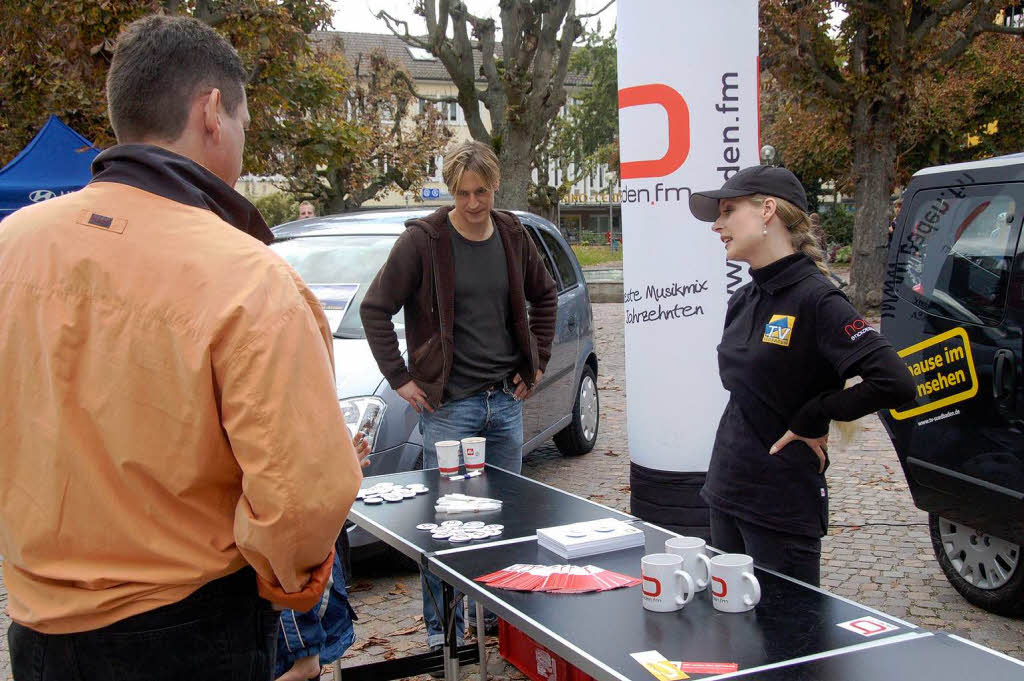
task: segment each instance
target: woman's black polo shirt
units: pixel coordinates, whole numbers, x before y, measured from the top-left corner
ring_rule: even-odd
[[[816,406],[821,395],[841,390],[848,371],[864,356],[890,343],[862,319],[844,294],[831,284],[808,256],[797,253],[758,270],[751,270],[752,281],[737,291],[729,301],[722,341],[718,347],[720,377],[731,396],[720,422],[702,496],[713,508],[774,530],[815,537],[826,535],[828,523],[827,486],[815,453],[801,441],[793,442],[772,456],[768,449],[789,429],[803,436],[816,437],[828,432],[828,420]]]

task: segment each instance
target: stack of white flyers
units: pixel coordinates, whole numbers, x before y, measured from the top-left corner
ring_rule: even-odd
[[[537,530],[538,544],[543,547],[565,558],[575,558],[645,545],[645,536],[643,532],[627,523],[611,518],[597,520],[541,529]]]
[[[491,511],[500,510],[502,506],[501,500],[470,496],[454,493],[445,495],[439,498],[435,507],[435,512],[450,514],[458,513]]]

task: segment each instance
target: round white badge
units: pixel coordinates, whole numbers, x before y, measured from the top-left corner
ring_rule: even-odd
[[[438,525],[431,523],[423,523],[416,526],[416,530],[427,531],[432,531],[438,529]]]
[[[454,543],[464,543],[469,541],[472,539],[471,536],[465,533],[457,533],[451,535],[448,539],[449,542]]]
[[[402,494],[394,492],[390,492],[383,495],[383,499],[390,503],[402,502],[403,498]]]
[[[383,503],[383,499],[378,496],[368,496],[363,499],[365,504],[372,505],[378,505]]]
[[[471,521],[464,523],[463,527],[467,529],[479,529],[485,527],[486,523],[479,521]]]

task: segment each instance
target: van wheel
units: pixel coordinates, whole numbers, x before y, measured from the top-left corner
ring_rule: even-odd
[[[600,418],[599,398],[594,370],[588,365],[584,365],[573,408],[572,420],[568,426],[554,436],[554,442],[562,454],[568,456],[577,456],[591,452],[596,442]]]
[[[981,533],[967,526],[930,513],[929,518],[930,533],[934,551],[940,566],[951,585],[969,602],[993,613],[1011,617],[1024,616],[1024,563],[1021,559],[1020,546],[994,536]]]

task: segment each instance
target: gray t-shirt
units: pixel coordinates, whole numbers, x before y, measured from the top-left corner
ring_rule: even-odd
[[[510,329],[508,273],[505,253],[500,235],[496,228],[490,238],[483,241],[471,241],[462,236],[448,220],[448,228],[450,233],[455,275],[454,362],[446,389],[446,398],[452,400],[467,397],[509,376],[519,363],[520,353]]]

